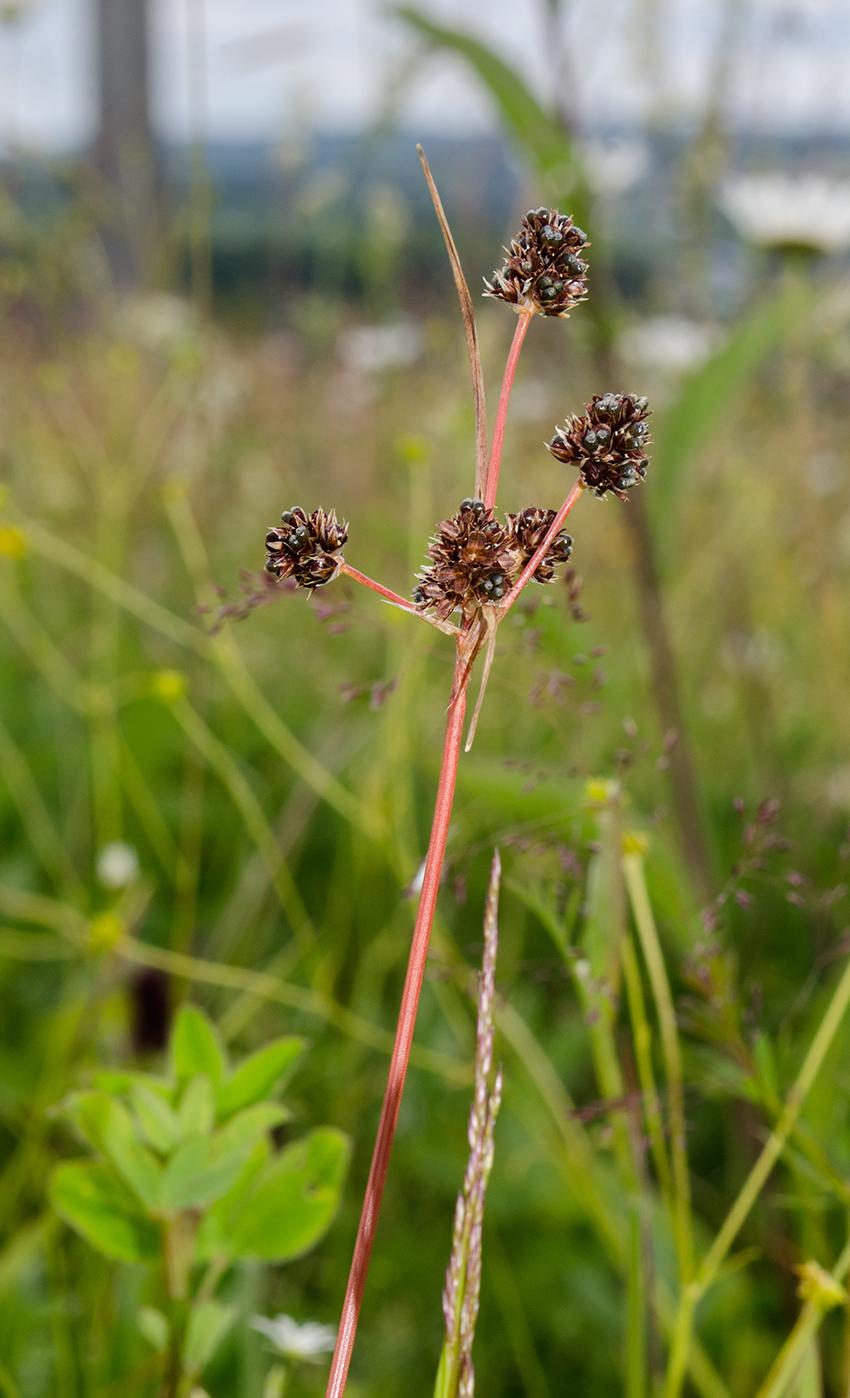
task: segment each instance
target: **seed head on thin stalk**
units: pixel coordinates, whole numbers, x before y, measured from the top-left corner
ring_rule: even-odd
[[[282,512],[281,525],[268,530],[265,540],[267,554],[265,570],[280,579],[292,577],[296,585],[311,590],[331,582],[338,576],[344,561],[342,551],[348,537],[348,525],[337,520],[333,509],[328,515],[320,508],[309,515],[299,507],[295,506]]]
[[[479,1306],[482,1253],[482,1232],[486,1189],[494,1158],[494,1129],[501,1102],[502,1072],[499,1066],[491,1089],[490,1083],[494,1030],[495,974],[498,944],[498,900],[501,869],[499,850],[494,851],[484,919],[484,950],[479,985],[473,1097],[468,1124],[469,1157],[455,1212],[451,1253],[442,1300],[446,1334],[434,1398],[474,1398],[474,1377],[472,1349]]]
[[[485,282],[485,295],[512,304],[518,313],[538,313],[548,316],[566,317],[570,309],[587,296],[586,277],[588,266],[582,255],[589,243],[586,234],[574,224],[571,216],[559,214],[557,210],[542,207],[526,213],[519,233],[512,240],[503,267],[494,273],[491,283]]]
[[[645,450],[649,442],[648,399],[634,394],[616,394],[608,392],[603,396],[595,394],[584,415],[573,415],[558,429],[548,445],[549,450],[559,461],[577,465],[585,486],[600,498],[609,491],[625,500],[627,491],[645,478],[648,461]]]

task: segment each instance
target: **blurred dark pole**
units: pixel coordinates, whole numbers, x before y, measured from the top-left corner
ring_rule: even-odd
[[[98,60],[99,125],[94,148],[94,164],[106,183],[108,208],[103,237],[116,284],[125,290],[140,286],[149,276],[155,245],[156,223],[156,188],[154,150],[150,122],[148,73],[149,65],[148,0],[97,0],[96,9]]]

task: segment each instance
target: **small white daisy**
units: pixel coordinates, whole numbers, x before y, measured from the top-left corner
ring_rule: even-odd
[[[336,1340],[336,1332],[333,1327],[312,1321],[301,1324],[287,1314],[280,1314],[272,1319],[257,1315],[250,1318],[250,1326],[268,1337],[276,1351],[283,1356],[300,1360],[316,1360],[318,1356],[333,1351]]]

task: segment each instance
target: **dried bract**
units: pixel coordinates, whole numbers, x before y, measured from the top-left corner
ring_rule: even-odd
[[[500,601],[507,591],[514,566],[514,557],[508,545],[508,534],[504,527],[496,521],[480,500],[466,499],[452,518],[442,522],[427,551],[432,564],[418,575],[419,582],[413,593],[414,601],[424,609],[433,609],[442,620],[446,620],[458,608],[466,619],[483,605]]]
[[[521,572],[543,542],[556,514],[556,510],[528,507],[519,513],[506,515],[506,527],[509,541],[508,546],[515,556],[517,573]],[[540,583],[548,583],[554,580],[554,570],[557,564],[570,560],[574,540],[566,531],[561,530],[550,546],[533,575],[534,580]]]
[[[279,579],[291,577],[297,586],[312,589],[333,581],[338,575],[343,559],[341,551],[348,537],[347,524],[337,521],[334,510],[327,514],[320,508],[309,515],[298,506],[281,514],[282,525],[268,530],[265,541],[267,554],[265,569]]]
[[[584,416],[573,415],[556,432],[547,448],[559,460],[577,466],[586,487],[602,498],[609,490],[622,499],[626,499],[626,491],[644,479],[648,462],[645,449],[649,442],[649,427],[646,420],[650,412],[646,398],[633,394],[618,394],[608,393],[603,396],[595,395]]]
[[[547,316],[566,317],[571,308],[587,295],[585,280],[588,267],[581,254],[588,245],[587,235],[573,224],[572,216],[558,214],[557,210],[542,207],[525,214],[520,232],[511,242],[503,267],[494,273],[492,282],[485,282],[485,295],[508,302],[520,313],[540,313]]]

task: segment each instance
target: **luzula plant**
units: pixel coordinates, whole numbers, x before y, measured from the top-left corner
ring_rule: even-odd
[[[471,298],[433,179],[421,148],[419,152],[450,259],[462,309],[472,374],[476,416],[475,494],[463,500],[457,512],[439,525],[428,549],[429,562],[420,574],[409,602],[350,566],[341,554],[349,533],[333,512],[289,508],[266,536],[267,572],[288,585],[313,590],[344,574],[453,638],[456,656],[434,813],[390,1069],[327,1391],[329,1398],[341,1398],[345,1385],[407,1069],[445,851],[461,747],[468,691],[476,657],[485,650],[481,692],[465,746],[469,750],[493,657],[497,630],[529,582],[553,582],[557,565],[569,559],[573,541],[562,526],[584,489],[600,497],[609,492],[621,497],[646,474],[647,399],[631,394],[596,395],[583,416],[572,416],[555,433],[548,448],[557,459],[577,467],[578,477],[558,510],[530,505],[498,521],[495,506],[508,406],[521,346],[534,315],[565,317],[586,295],[586,236],[569,218],[548,207],[531,210],[484,294],[514,308],[518,318],[499,397],[492,447],[488,448],[483,379]]]

